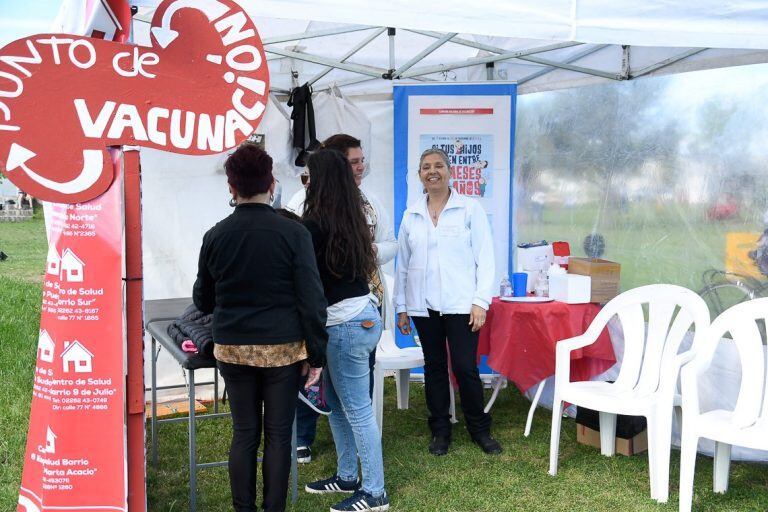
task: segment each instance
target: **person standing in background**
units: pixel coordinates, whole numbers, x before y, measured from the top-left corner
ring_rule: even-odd
[[[309,155],[310,182],[302,221],[311,233],[318,267],[328,305],[327,316],[327,366],[322,378],[326,399],[331,411],[329,419],[337,454],[337,467],[334,476],[307,484],[305,488],[308,493],[351,493],[350,497],[333,506],[330,512],[352,512],[364,510],[385,511],[389,509],[389,500],[385,491],[381,437],[374,415],[370,395],[370,354],[376,349],[382,330],[381,318],[370,296],[369,282],[371,274],[377,269],[371,234],[366,221],[362,200],[352,175],[349,163],[343,154],[334,150],[322,149]],[[362,472],[362,479],[358,479],[358,458]]]
[[[19,188],[17,188],[17,196],[16,209],[22,209],[24,200],[25,198],[28,202],[30,210],[33,209],[33,197]]]
[[[213,313],[214,354],[230,400],[233,434],[229,458],[229,473],[233,504],[235,512],[256,512],[256,486],[258,450],[263,427],[264,439],[262,511],[281,512],[285,510],[291,454],[291,438],[296,396],[301,385],[301,375],[307,375],[307,387],[317,381],[325,364],[326,342],[326,303],[309,231],[299,223],[277,215],[269,204],[275,189],[271,157],[255,145],[246,142],[227,158],[225,168],[234,212],[218,223],[204,235],[200,252],[197,278],[193,290],[194,305],[204,313]]]
[[[365,192],[360,188],[366,172],[367,164],[360,140],[347,134],[335,134],[322,142],[322,148],[335,150],[344,154],[350,165],[354,181],[360,191],[367,224],[373,238],[373,245],[377,266],[369,281],[372,300],[380,313],[386,329],[391,320],[389,291],[385,288],[382,266],[393,260],[397,252],[397,243],[389,214],[378,199],[369,192]],[[312,456],[312,447],[316,434],[316,429],[319,413],[300,400],[297,405],[297,458],[300,463],[310,463]],[[291,198],[285,209],[295,208],[294,212],[299,215],[303,214],[306,197],[306,186]],[[376,350],[370,354],[370,391],[372,396],[373,380],[373,369],[375,364]],[[311,180],[307,174],[306,184]],[[304,184],[304,173],[301,180]]]

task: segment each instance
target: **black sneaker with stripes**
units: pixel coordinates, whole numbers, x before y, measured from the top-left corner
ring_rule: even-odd
[[[310,483],[305,486],[305,492],[316,494],[337,493],[346,493],[351,494],[359,490],[360,486],[360,480],[350,481],[346,481],[339,478],[337,474],[332,477],[327,479],[320,480]]]
[[[378,497],[374,497],[362,490],[358,490],[350,497],[331,507],[330,512],[359,512],[366,511],[383,512],[389,510],[389,499],[385,493]]]

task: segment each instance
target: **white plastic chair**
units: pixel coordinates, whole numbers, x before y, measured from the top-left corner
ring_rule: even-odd
[[[374,372],[374,384],[373,405],[380,432],[383,424],[383,387],[385,371],[396,371],[395,377],[398,409],[408,409],[410,370],[424,365],[423,353],[420,347],[413,347],[401,348],[396,345],[392,330],[384,330],[377,348],[376,361]]]
[[[394,337],[392,330],[384,330],[377,347],[376,362],[374,372],[374,379],[373,406],[379,430],[382,431],[383,419],[383,384],[386,371],[396,370],[395,379],[398,409],[409,409],[409,396],[410,370],[424,365],[424,359],[422,350],[419,346],[402,348],[397,346]],[[455,406],[455,395],[453,386],[449,385],[450,391],[450,413],[452,423],[456,423]]]
[[[717,317],[702,338],[695,357],[692,362],[682,369],[681,379],[684,421],[681,436],[681,458],[679,511],[690,512],[692,505],[694,473],[699,437],[715,440],[713,487],[715,493],[725,493],[728,489],[731,447],[735,445],[760,450],[768,450],[768,386],[765,349],[757,321],[768,322],[768,298],[761,298],[733,306]],[[700,407],[698,382],[700,377],[709,367],[718,344],[725,333],[729,333],[738,352],[741,365],[741,383],[735,408],[731,411],[720,409],[703,412]]]
[[[669,494],[669,463],[673,406],[680,406],[680,398],[676,391],[680,367],[694,356],[690,350],[678,355],[681,342],[691,326],[695,326],[694,343],[709,324],[709,313],[705,302],[695,293],[683,287],[662,284],[639,287],[623,293],[606,304],[583,335],[558,342],[556,349],[556,369],[550,454],[550,474],[554,476],[557,472],[560,431],[564,401],[599,411],[602,455],[612,456],[615,452],[616,414],[646,416],[648,424],[648,450],[651,497],[660,502],[666,502]],[[624,332],[625,346],[620,372],[615,383],[590,381],[586,382],[570,382],[571,352],[594,343],[613,316],[618,317]]]

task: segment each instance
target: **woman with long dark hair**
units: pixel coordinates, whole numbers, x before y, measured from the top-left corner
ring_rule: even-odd
[[[309,232],[299,223],[280,216],[268,205],[276,184],[272,172],[272,158],[254,144],[243,144],[227,160],[225,166],[233,213],[218,223],[205,234],[200,252],[198,273],[193,292],[194,303],[200,311],[213,314],[214,353],[229,396],[233,423],[233,435],[229,458],[229,472],[233,504],[235,512],[256,512],[257,460],[262,428],[264,433],[262,509],[266,512],[281,512],[285,510],[291,452],[291,435],[297,393],[301,384],[301,374],[307,375],[306,387],[318,381],[325,359],[326,329],[326,305]]]
[[[375,349],[382,331],[381,319],[369,296],[368,279],[376,268],[376,260],[360,194],[348,161],[342,153],[334,150],[322,150],[310,155],[307,164],[311,174],[303,218],[304,224],[311,233],[321,279],[328,304],[327,323],[328,338],[326,371],[323,376],[327,402],[332,411],[329,418],[337,453],[337,470],[334,476],[308,484],[305,489],[311,493],[343,492],[353,495],[331,508],[331,512],[342,512],[363,510],[386,511],[390,506],[384,487],[383,461],[380,435],[374,416],[369,390],[369,356]],[[362,471],[362,480],[358,479],[358,456]]]

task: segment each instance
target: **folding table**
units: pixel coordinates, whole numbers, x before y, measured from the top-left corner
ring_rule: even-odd
[[[146,329],[150,335],[152,352],[151,361],[151,384],[147,391],[151,391],[151,458],[154,468],[158,463],[158,438],[157,431],[160,423],[188,422],[188,432],[189,473],[190,477],[189,488],[190,511],[195,512],[197,508],[197,472],[202,469],[226,466],[228,461],[197,462],[197,420],[203,420],[230,417],[230,413],[219,413],[218,392],[218,373],[215,359],[198,354],[184,352],[167,333],[168,326],[192,303],[191,298],[177,298],[145,301],[145,321]],[[157,419],[157,390],[188,388],[189,414],[187,418]],[[181,367],[188,379],[188,383],[176,385],[157,386],[157,356],[163,347]],[[214,385],[214,412],[197,416],[195,410],[196,386]],[[293,429],[291,459],[292,489],[292,500],[294,504],[298,497],[298,477],[296,451],[296,423],[294,418]],[[195,383],[195,370],[214,367],[214,379],[210,381]]]

